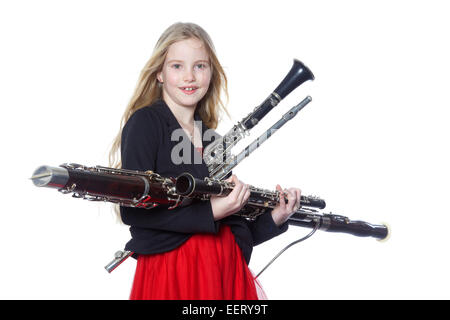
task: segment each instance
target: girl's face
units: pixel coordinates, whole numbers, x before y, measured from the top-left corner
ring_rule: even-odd
[[[175,43],[170,46],[161,72],[157,76],[158,80],[163,83],[163,99],[170,105],[175,105],[179,107],[184,107],[195,108],[197,104],[204,96],[208,90],[211,79],[212,72],[209,60],[209,55],[202,41],[195,38],[184,40]]]

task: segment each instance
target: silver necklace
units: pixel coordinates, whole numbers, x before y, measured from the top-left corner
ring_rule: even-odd
[[[187,133],[191,140],[193,139],[195,127],[195,124],[194,124],[191,131],[189,133],[189,129],[188,131],[183,125],[183,128]]]

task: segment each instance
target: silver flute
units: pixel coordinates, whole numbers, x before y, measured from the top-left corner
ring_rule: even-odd
[[[211,169],[210,174],[210,178],[220,180],[227,176],[232,170],[236,166],[258,148],[266,141],[279,129],[290,120],[294,118],[300,110],[302,110],[306,105],[312,101],[312,97],[308,96],[298,104],[292,108],[286,113],[273,125],[244,149],[237,155],[235,156],[228,153],[225,159],[218,159],[214,160],[214,165]],[[222,164],[219,160],[223,160]]]
[[[207,166],[210,178],[217,178],[224,175],[219,173],[228,165],[231,157],[230,151],[240,140],[248,135],[250,130],[255,126],[276,106],[289,94],[300,85],[309,80],[314,80],[314,76],[310,69],[297,59],[294,59],[294,62],[289,72],[275,90],[258,106],[254,110],[235,125],[223,136],[217,139],[206,147],[203,154],[203,159]]]

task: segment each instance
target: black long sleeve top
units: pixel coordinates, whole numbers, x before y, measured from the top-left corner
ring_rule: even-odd
[[[161,205],[151,209],[120,207],[121,218],[124,223],[130,226],[131,240],[126,244],[125,249],[140,254],[152,254],[165,252],[175,249],[189,239],[195,233],[217,233],[221,224],[229,225],[237,243],[240,248],[248,265],[253,247],[266,241],[286,231],[288,227],[287,222],[278,227],[273,221],[270,209],[253,221],[249,221],[244,218],[234,215],[225,218],[218,221],[214,220],[210,201],[195,200],[190,205],[169,210],[167,206]],[[139,109],[132,115],[123,128],[121,146],[122,168],[143,171],[151,170],[165,177],[175,177],[184,172],[190,172],[194,177],[202,179],[209,176],[208,170],[200,155],[190,142],[190,154],[184,154],[189,148],[180,149],[180,141],[171,137],[175,129],[182,129],[172,112],[163,100],[159,100],[152,105]],[[206,140],[212,136],[203,134],[209,129],[202,121],[202,142],[204,148],[213,141]],[[185,162],[179,163],[173,163],[173,152],[180,152]],[[197,122],[202,120],[196,112],[194,117]],[[183,139],[188,139],[186,135]]]

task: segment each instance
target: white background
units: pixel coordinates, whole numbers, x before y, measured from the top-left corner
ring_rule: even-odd
[[[318,232],[311,238],[291,248],[260,276],[260,280],[270,299],[449,299],[449,168],[449,77],[450,73],[449,12],[444,1],[271,1],[7,1],[0,3],[1,56],[0,75],[2,122],[0,257],[0,299],[128,299],[136,261],[130,258],[110,275],[103,268],[117,250],[122,249],[129,237],[128,228],[117,223],[110,205],[77,200],[50,189],[34,187],[29,178],[39,165],[57,166],[67,161],[88,165],[106,165],[109,147],[119,128],[120,117],[133,92],[139,73],[150,56],[157,38],[170,24],[180,21],[198,23],[211,35],[229,80],[229,110],[233,119],[225,119],[217,130],[223,134],[269,95],[291,68],[293,57],[302,60],[315,74],[316,80],[307,82],[294,91],[255,128],[242,147],[252,141],[308,94],[314,100],[290,122],[234,170],[240,179],[255,186],[274,189],[276,184],[301,187],[304,194],[315,194],[327,200],[327,211],[374,223],[388,222],[393,234],[388,242],[342,234]],[[249,267],[256,273],[284,246],[308,233],[310,229],[291,227],[286,233],[255,248]]]

